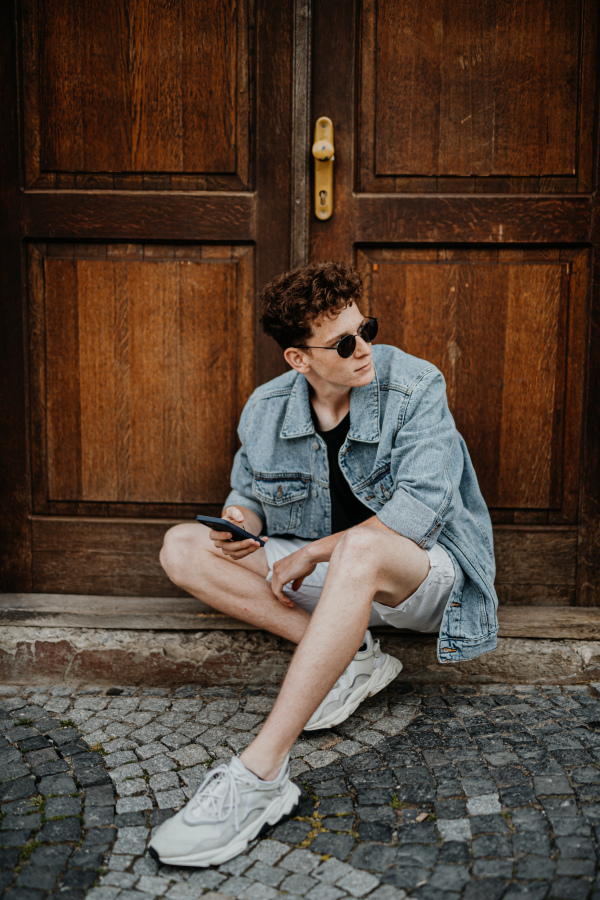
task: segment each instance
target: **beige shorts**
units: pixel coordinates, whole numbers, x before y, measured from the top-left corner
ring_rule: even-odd
[[[398,628],[430,633],[438,631],[455,579],[454,565],[449,555],[443,547],[437,543],[428,551],[430,570],[425,580],[414,593],[394,608],[373,601],[369,627],[386,625]],[[300,607],[311,613],[316,607],[324,584],[329,563],[318,563],[313,573],[304,580],[299,591],[294,591],[287,585],[283,592]],[[268,582],[272,578],[273,564],[307,545],[310,541],[298,538],[270,537],[265,546],[265,550],[269,567]]]

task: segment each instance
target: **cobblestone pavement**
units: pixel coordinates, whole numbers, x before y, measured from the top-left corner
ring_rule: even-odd
[[[145,849],[152,830],[190,797],[209,769],[247,746],[274,702],[277,686],[202,688],[186,685],[174,691],[86,685],[0,687],[0,891],[9,900],[43,900],[49,895],[68,900],[189,900],[228,897],[252,900],[340,900],[344,898],[444,900],[499,900],[600,897],[597,859],[600,834],[600,685],[546,686],[422,686],[397,682],[361,706],[352,718],[336,729],[300,738],[293,750],[292,773],[304,792],[297,816],[275,826],[241,856],[216,868],[194,869],[158,865]]]

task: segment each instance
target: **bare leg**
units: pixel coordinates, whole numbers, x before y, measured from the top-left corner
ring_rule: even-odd
[[[174,526],[166,533],[161,555],[161,564],[172,581],[212,607],[228,615],[280,636],[297,644],[301,640],[310,621],[310,614],[298,607],[290,608],[282,605],[274,596],[266,577],[268,573],[268,565],[264,548],[238,561],[230,560],[214,547],[206,528],[192,523]]]
[[[323,591],[305,634],[296,651],[274,707],[257,737],[242,754],[241,759],[248,768],[267,780],[275,778],[289,750],[312,714],[353,658],[361,643],[368,624],[373,599],[393,607],[414,592],[427,575],[429,564],[426,552],[411,541],[392,532],[369,526],[362,526],[345,533],[340,539],[332,555]]]

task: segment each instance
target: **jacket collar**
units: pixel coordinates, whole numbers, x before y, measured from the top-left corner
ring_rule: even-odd
[[[377,443],[380,438],[379,418],[380,414],[379,381],[375,370],[375,377],[368,385],[350,390],[350,415],[351,423],[348,435],[350,439],[367,443]],[[298,374],[293,385],[287,405],[283,426],[280,434],[281,438],[295,438],[307,436],[315,433],[310,407],[308,380],[302,375]]]
[[[366,443],[377,443],[380,439],[380,396],[378,375],[375,367],[375,377],[370,383],[362,387],[352,389],[350,397],[350,428],[348,434],[348,438]]]

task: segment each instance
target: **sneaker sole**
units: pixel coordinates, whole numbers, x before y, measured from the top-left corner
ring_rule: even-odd
[[[266,808],[261,816],[256,819],[225,846],[185,856],[169,857],[162,856],[150,845],[150,852],[154,859],[158,859],[165,864],[198,867],[206,867],[223,863],[244,852],[251,841],[258,836],[265,826],[274,825],[282,818],[291,814],[298,805],[300,789],[290,781],[285,791]]]
[[[315,724],[305,726],[303,730],[308,731],[327,729],[334,727],[347,719],[365,699],[379,692],[395,679],[402,669],[402,663],[396,658],[386,654],[386,660],[380,668],[374,670],[373,674],[368,681],[361,685],[350,699],[337,710],[333,712]]]

